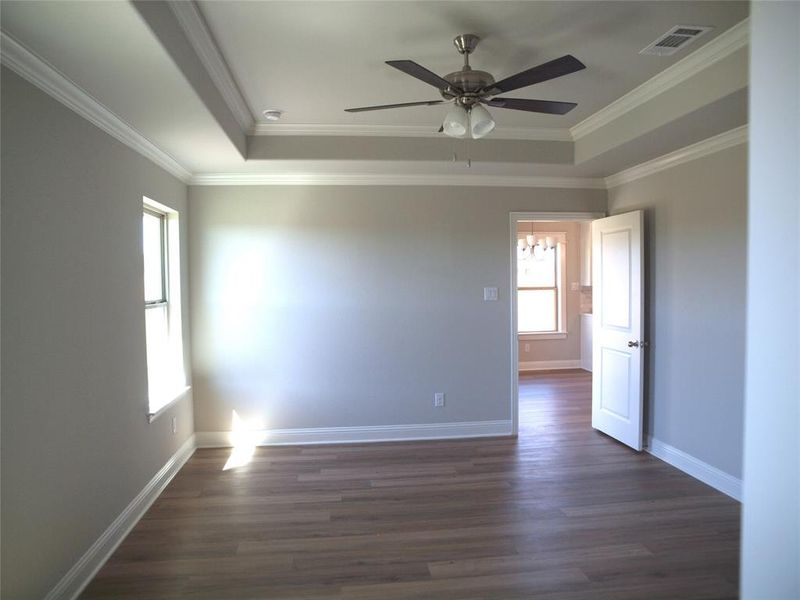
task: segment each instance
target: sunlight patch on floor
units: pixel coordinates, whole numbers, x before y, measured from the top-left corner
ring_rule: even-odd
[[[223,471],[242,467],[248,465],[251,461],[260,438],[260,434],[257,428],[249,427],[247,423],[233,409],[232,414],[231,432],[230,437],[232,445],[232,449],[231,454],[224,466]]]

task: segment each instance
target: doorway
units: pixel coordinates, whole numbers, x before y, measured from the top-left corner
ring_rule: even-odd
[[[644,448],[643,413],[643,388],[646,340],[642,339],[644,331],[644,249],[643,212],[639,210],[603,218],[596,215],[547,215],[511,213],[511,322],[513,391],[512,416],[515,435],[520,433],[520,373],[530,371],[586,370],[588,366],[593,374],[588,402],[591,426],[637,451]],[[521,354],[527,358],[535,343],[540,361],[520,361]],[[582,237],[576,223],[584,223]],[[591,230],[584,225],[591,221]]]
[[[591,221],[605,215],[592,213],[512,213],[510,223],[511,257],[511,311],[512,377],[513,381],[512,416],[515,435],[535,435],[563,420],[589,428],[591,421],[591,242]]]

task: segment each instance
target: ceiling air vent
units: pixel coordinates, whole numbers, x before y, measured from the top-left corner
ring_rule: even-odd
[[[692,26],[678,25],[671,29],[652,43],[639,52],[639,54],[647,55],[668,56],[689,45],[695,40],[712,29],[714,27],[700,26]]]

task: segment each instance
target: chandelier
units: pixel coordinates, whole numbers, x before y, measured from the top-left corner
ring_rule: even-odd
[[[548,251],[552,251],[556,248],[557,243],[553,236],[545,235],[541,235],[537,236],[532,230],[533,225],[531,223],[531,232],[524,237],[518,239],[517,246],[517,257],[519,261],[538,260],[545,260]]]

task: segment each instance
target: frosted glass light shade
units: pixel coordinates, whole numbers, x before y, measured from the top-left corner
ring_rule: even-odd
[[[478,139],[483,137],[492,131],[495,127],[495,123],[487,109],[479,103],[472,106],[470,113],[471,134],[474,139]]]
[[[450,137],[464,137],[468,129],[469,121],[469,116],[466,110],[462,107],[456,104],[447,114],[443,123],[443,132]]]

